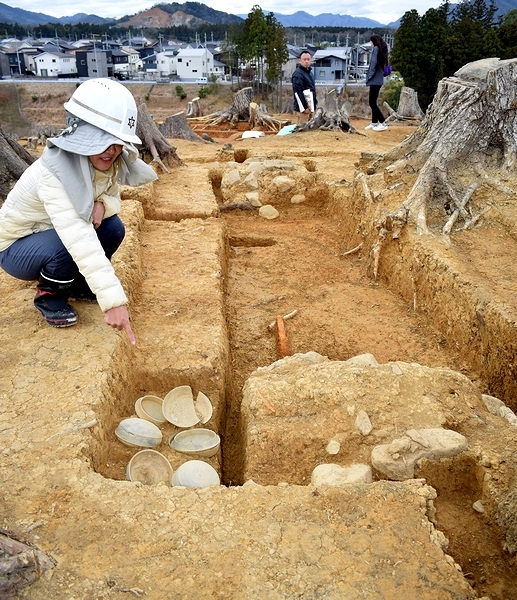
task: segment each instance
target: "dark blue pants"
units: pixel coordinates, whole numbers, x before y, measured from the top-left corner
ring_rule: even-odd
[[[29,281],[38,279],[43,269],[48,276],[54,276],[59,280],[72,280],[78,273],[78,268],[54,229],[50,229],[24,237],[18,240],[0,254],[0,267],[10,275],[18,279]],[[103,220],[101,224],[96,230],[97,235],[106,255],[109,260],[123,241],[125,234],[125,229],[123,223],[117,215],[113,216]]]
[[[386,119],[377,104],[379,93],[382,86],[378,85],[370,85],[369,88],[369,105],[371,109],[372,113],[372,123],[383,123]]]

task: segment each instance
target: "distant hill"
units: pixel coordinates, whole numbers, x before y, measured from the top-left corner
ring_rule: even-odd
[[[327,13],[323,13],[315,16],[303,11],[298,11],[291,15],[287,15],[275,12],[274,14],[277,20],[285,27],[318,27],[327,26],[344,27],[375,27],[384,26],[380,22],[363,17],[355,17],[347,15],[343,15]],[[245,18],[248,15],[239,15]]]
[[[104,18],[93,15],[88,15],[84,13],[78,13],[73,16],[57,18],[42,13],[29,11],[22,9],[14,8],[0,2],[0,22],[11,24],[28,25],[40,25],[50,23],[66,23],[75,24],[80,22],[94,24],[112,23],[115,19]]]
[[[155,5],[155,8],[159,8],[168,13],[173,14],[179,11],[193,16],[205,22],[213,24],[229,24],[233,22],[242,20],[240,16],[229,14],[228,13],[213,9],[199,2],[186,2],[182,4],[175,2],[167,4],[159,4]]]
[[[117,20],[116,24],[122,26],[160,28],[180,26],[186,26],[194,28],[206,23],[213,24],[228,24],[242,21],[241,17],[219,11],[197,2],[185,2],[183,5],[173,1],[173,3],[155,5],[151,9],[143,11],[132,16]]]

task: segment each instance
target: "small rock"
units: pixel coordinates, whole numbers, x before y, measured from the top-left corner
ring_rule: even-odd
[[[403,372],[398,365],[399,364],[393,363],[391,365],[392,372],[397,375],[402,375],[403,373]]]
[[[475,511],[482,514],[486,511],[485,510],[483,503],[479,500],[475,502],[474,502],[472,506]]]
[[[263,161],[263,165],[266,170],[295,170],[295,165],[294,161],[279,159],[271,159]]]
[[[263,166],[260,162],[256,161],[255,161],[248,163],[245,168],[245,171],[249,173],[258,172],[262,171],[263,170]]]
[[[311,483],[316,487],[324,485],[335,487],[339,487],[347,484],[364,483],[372,483],[372,471],[370,465],[356,464],[345,467],[335,464],[323,464],[317,466],[313,471],[311,477]]]
[[[233,169],[227,173],[224,177],[222,182],[222,186],[229,187],[231,187],[240,183],[241,181],[241,177],[239,172],[237,169]]]
[[[373,427],[371,423],[370,418],[364,410],[359,410],[355,421],[355,425],[362,435],[366,436],[372,431]]]
[[[328,444],[326,448],[327,453],[334,455],[340,452],[340,443],[336,440],[331,440]]]
[[[271,220],[275,219],[279,217],[279,213],[273,206],[269,205],[265,205],[260,207],[259,211],[259,215],[264,218]]]
[[[305,195],[301,194],[295,194],[291,199],[291,204],[297,204],[302,203],[306,201],[306,199]]]
[[[454,431],[438,428],[431,428],[427,429],[412,430],[427,441],[428,448],[416,443],[408,436],[395,439],[389,444],[376,446],[372,449],[371,462],[373,467],[387,476],[391,479],[400,481],[413,478],[415,465],[422,458],[433,460],[455,456],[466,450],[468,446],[467,439],[462,435]]]
[[[358,355],[349,359],[345,361],[345,364],[355,365],[370,366],[378,366],[379,364],[373,355],[369,353],[365,353],[367,354]]]
[[[259,185],[259,183],[255,172],[251,172],[244,180],[245,185],[250,189],[258,189]]]
[[[277,176],[272,180],[272,184],[279,192],[284,193],[290,190],[296,185],[296,181],[286,176]]]
[[[246,199],[252,206],[257,207],[261,207],[262,205],[259,199],[259,193],[257,192],[249,192],[245,194]]]

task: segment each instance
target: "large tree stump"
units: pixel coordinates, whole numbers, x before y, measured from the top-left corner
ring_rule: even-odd
[[[169,172],[162,160],[166,160],[169,167],[172,167],[174,161],[178,166],[183,164],[176,152],[176,148],[171,146],[159,130],[149,112],[145,103],[140,103],[137,108],[138,114],[136,134],[142,141],[140,152],[145,155],[147,152],[152,158],[152,162],[156,162],[165,173]]]
[[[239,121],[248,121],[249,117],[249,106],[253,99],[253,89],[250,87],[246,87],[236,93],[233,97],[231,106],[220,111],[201,117],[192,118],[191,120],[208,124],[213,126],[225,123],[235,124]]]
[[[423,122],[410,137],[383,157],[382,163],[386,164],[385,178],[393,180],[410,172],[419,174],[405,201],[392,216],[414,222],[419,233],[429,233],[428,214],[432,211],[434,227],[440,227],[443,233],[448,234],[456,222],[463,221],[463,227],[471,227],[487,209],[485,201],[487,195],[504,196],[517,193],[505,180],[513,181],[512,172],[517,163],[517,113],[515,109],[517,105],[517,59],[503,60],[492,58],[467,64],[451,77],[440,82],[433,101]]]
[[[322,130],[340,130],[349,133],[353,133],[366,136],[367,135],[356,129],[350,122],[348,113],[344,105],[340,108],[336,108],[328,110],[322,107],[318,107],[311,119],[307,122],[296,127],[295,132]]]
[[[250,87],[245,87],[234,95],[231,106],[215,113],[201,117],[188,119],[197,122],[204,123],[208,125],[215,126],[224,123],[228,123],[234,125],[241,121],[245,121],[250,122],[251,128],[260,126],[272,131],[279,131],[284,125],[290,122],[287,120],[280,120],[270,116],[254,102],[253,89]],[[251,111],[249,107],[253,104]]]
[[[4,532],[0,534],[0,597],[5,598],[13,596],[18,590],[31,584],[38,580],[43,572],[53,568],[56,564],[55,559],[51,556],[40,550],[10,537]]]
[[[180,112],[165,119],[165,121],[158,126],[159,131],[167,138],[177,138],[204,143],[208,143],[192,130],[186,119],[184,112]]]
[[[5,133],[0,126],[0,205],[4,201],[7,195],[13,186],[28,166],[36,160],[29,152]]]

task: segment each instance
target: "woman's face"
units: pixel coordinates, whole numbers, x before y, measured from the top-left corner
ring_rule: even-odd
[[[92,164],[95,169],[102,171],[108,170],[121,153],[124,146],[116,144],[110,146],[103,152],[101,154],[93,155],[89,157]]]

